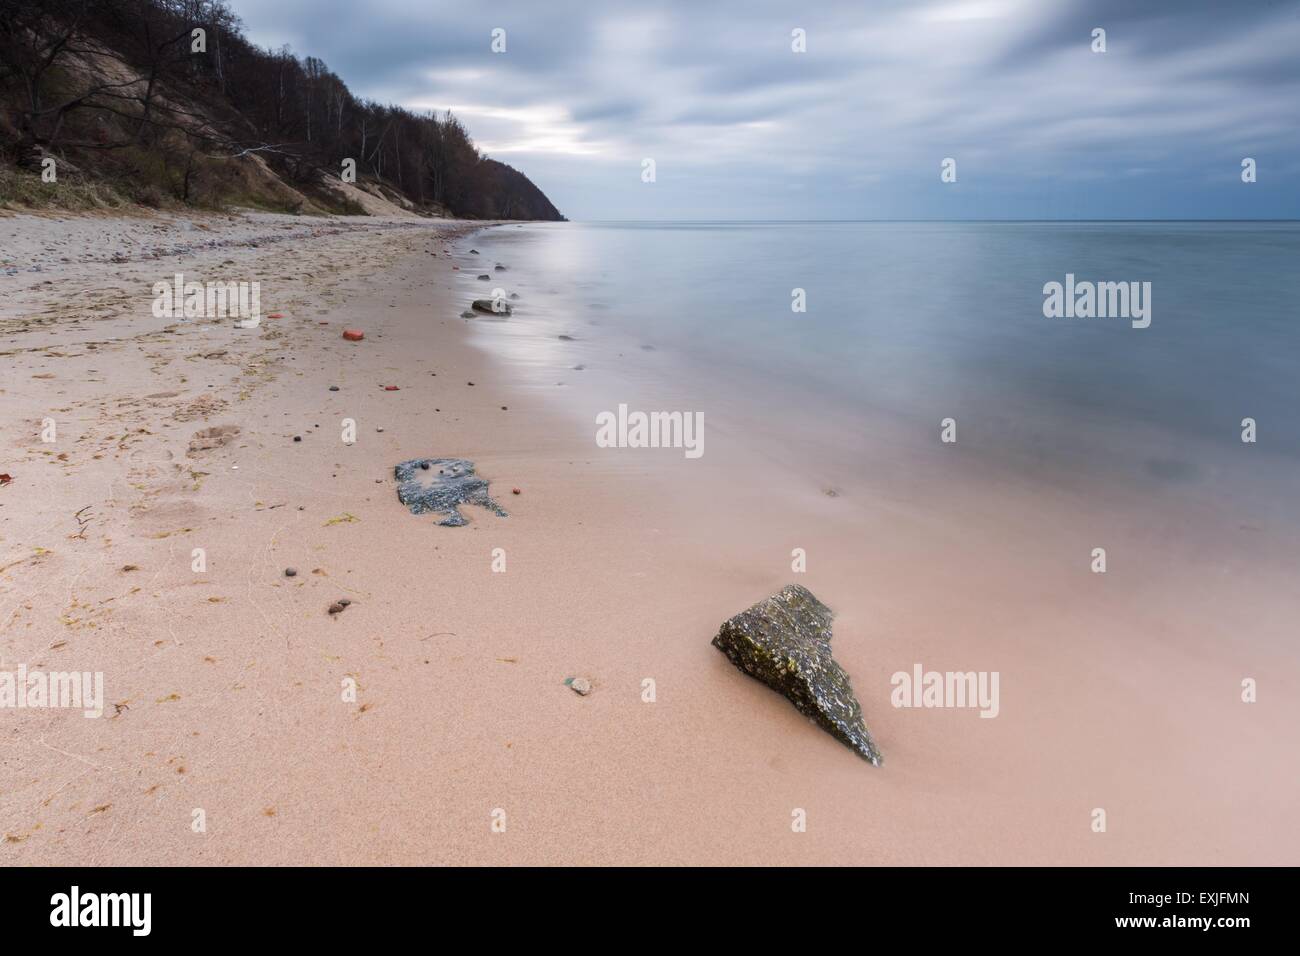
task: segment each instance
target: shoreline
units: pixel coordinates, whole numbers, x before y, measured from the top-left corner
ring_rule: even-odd
[[[0,712],[6,758],[0,817],[5,862],[102,864],[671,863],[1284,863],[1296,850],[1278,835],[1295,782],[1278,766],[1268,814],[1231,785],[1249,772],[1260,789],[1261,719],[1282,736],[1297,710],[1280,687],[1266,713],[1245,715],[1223,683],[1219,644],[1180,645],[1177,575],[1147,566],[1106,593],[1033,559],[1043,538],[1062,541],[1087,514],[1087,502],[1009,523],[1024,500],[975,488],[923,515],[912,506],[904,462],[890,469],[896,493],[875,498],[883,482],[846,473],[835,499],[809,474],[776,503],[769,483],[743,480],[763,459],[713,444],[698,462],[604,453],[540,387],[516,383],[460,316],[473,224],[428,224],[304,224],[293,217],[134,217],[120,227],[138,248],[161,219],[198,222],[160,258],[83,264],[0,279],[17,287],[0,306],[0,351],[9,367],[2,470],[15,478],[0,491],[0,655],[8,666],[104,671],[110,704],[103,719]],[[720,622],[799,577],[837,613],[835,655],[851,676],[886,766],[872,769],[709,646]],[[223,268],[226,261],[263,282],[261,329],[165,322],[149,315],[148,285],[178,268]],[[441,528],[396,503],[392,466],[423,456],[471,458],[510,518],[466,507],[467,528]],[[1003,716],[890,708],[889,678],[896,670],[970,668],[973,648],[1002,671]],[[32,257],[117,221],[74,221],[44,235],[24,221]],[[1259,632],[1271,609],[1246,605],[1205,623],[1207,635]],[[226,446],[189,454],[192,433],[231,423],[242,429]],[[1183,668],[1176,692],[1206,702],[1194,715],[1166,713],[1169,666]],[[1256,648],[1259,675],[1277,674],[1287,660],[1280,629],[1276,648]],[[1101,804],[1112,816],[1110,834],[1092,834],[1087,814]],[[45,416],[60,422],[61,438],[47,448],[35,437]],[[1126,640],[1135,629],[1157,639],[1136,663]],[[809,573],[790,573],[791,548],[808,549]],[[230,229],[250,245],[200,245]],[[94,522],[81,538],[73,515],[90,503]],[[808,832],[790,832],[792,808],[807,810]],[[563,685],[577,675],[594,683],[588,698]],[[208,571],[192,572],[192,548],[205,549]],[[340,440],[342,419],[356,421],[356,443]],[[507,832],[490,831],[493,810],[506,810]],[[325,608],[342,596],[355,604],[334,617]],[[347,678],[356,681],[356,702],[339,699]],[[360,344],[340,339],[354,325],[367,331]],[[205,811],[206,832],[192,831],[193,810]],[[656,702],[642,701],[645,678],[655,680]],[[491,570],[498,547],[508,570]]]

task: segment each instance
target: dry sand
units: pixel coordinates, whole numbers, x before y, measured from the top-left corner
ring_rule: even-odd
[[[1292,641],[1297,607],[1279,563],[1236,567],[1213,553],[1184,555],[1175,575],[1159,556],[1188,543],[1116,506],[1101,516],[1084,500],[991,481],[974,488],[915,488],[901,459],[870,475],[834,475],[838,498],[788,464],[711,451],[687,470],[652,455],[603,451],[542,392],[513,383],[466,335],[467,288],[452,266],[475,269],[464,224],[253,216],[0,218],[0,471],[14,478],[0,489],[0,668],[103,671],[109,707],[99,720],[66,710],[0,710],[0,862],[7,864],[843,863],[1206,864],[1296,863],[1300,844],[1291,820],[1300,795],[1293,737],[1300,711]],[[797,578],[838,611],[835,654],[851,675],[886,765],[873,769],[725,660],[708,642],[721,620]],[[395,499],[392,465],[424,455],[473,458],[509,518],[469,508],[464,529],[410,515]],[[155,319],[149,287],[179,271],[189,278],[259,280],[265,320],[251,331],[224,321]],[[970,710],[906,710],[889,706],[889,675],[919,662],[936,669],[999,669],[1002,713],[986,721]],[[1092,576],[1060,557],[1089,525],[1144,562],[1141,575]],[[189,453],[196,431],[233,424],[241,430],[225,446]],[[1189,611],[1189,569],[1213,599]],[[1239,702],[1243,676],[1261,680],[1260,703]],[[808,574],[790,573],[793,547],[809,551]],[[580,675],[595,685],[583,698],[563,684]],[[1107,833],[1091,831],[1095,807],[1107,810]],[[56,420],[57,441],[40,441],[43,419]],[[342,420],[356,420],[356,443],[342,442]],[[364,343],[342,341],[343,327],[365,329]],[[793,810],[806,810],[807,832],[792,832]],[[206,572],[192,571],[193,548],[205,549]],[[494,548],[505,550],[506,573],[492,572]],[[334,618],[325,609],[343,596],[354,603]]]

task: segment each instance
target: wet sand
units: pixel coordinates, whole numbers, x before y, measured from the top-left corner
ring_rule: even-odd
[[[459,318],[486,263],[470,253],[469,224],[258,218],[0,219],[0,247],[25,270],[0,279],[1,444],[0,531],[0,668],[103,671],[109,707],[99,720],[68,711],[0,710],[0,860],[7,864],[782,864],[1293,864],[1300,851],[1289,817],[1300,793],[1293,733],[1300,711],[1293,631],[1300,608],[1284,573],[1292,546],[1274,529],[1241,530],[1229,502],[1207,502],[1193,536],[1174,515],[975,469],[945,481],[937,450],[881,424],[867,429],[881,455],[870,472],[831,462],[802,467],[771,443],[726,440],[743,423],[723,417],[698,462],[676,452],[598,449],[576,403],[515,379]],[[708,643],[723,619],[796,579],[837,611],[835,655],[851,676],[886,764],[874,769],[733,666]],[[441,528],[396,502],[392,465],[424,456],[472,458],[510,517],[468,508],[466,528]],[[149,287],[179,271],[196,278],[260,280],[262,327],[153,318]],[[928,669],[1000,671],[1000,715],[890,707],[890,675],[920,662]],[[189,454],[193,433],[222,424],[241,428],[228,445]],[[1114,558],[1107,575],[1092,575],[1082,543],[1100,535]],[[555,393],[587,387],[557,364]],[[1241,678],[1260,680],[1259,703],[1240,702]],[[789,570],[794,547],[808,551],[807,574]],[[595,686],[582,698],[563,683],[579,675]],[[42,419],[56,419],[58,441],[41,443]],[[793,810],[806,810],[807,832],[791,832]],[[342,341],[343,327],[365,329],[363,343]],[[342,420],[356,421],[356,443],[343,443]],[[192,571],[193,548],[206,551],[207,571]],[[1092,832],[1097,807],[1107,810],[1107,832]]]

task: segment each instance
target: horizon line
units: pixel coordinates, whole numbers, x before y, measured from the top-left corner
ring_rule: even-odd
[[[815,219],[578,219],[566,218],[565,222],[594,224],[617,223],[702,223],[748,224],[796,223],[800,224],[825,223],[1300,223],[1300,218],[1281,218],[1106,218],[1096,219],[1074,218],[960,218],[954,219],[930,218]],[[530,220],[536,222],[547,222],[556,220]]]

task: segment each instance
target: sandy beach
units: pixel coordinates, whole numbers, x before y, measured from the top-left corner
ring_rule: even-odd
[[[592,426],[551,395],[582,387],[562,365],[546,387],[515,381],[462,314],[474,291],[474,236],[482,222],[162,214],[0,217],[1,471],[13,479],[0,488],[0,669],[103,672],[107,707],[97,720],[62,709],[0,711],[0,862],[7,864],[1277,864],[1295,861],[1296,755],[1275,750],[1300,718],[1292,632],[1300,608],[1283,571],[1290,544],[1256,528],[1258,562],[1239,566],[1203,544],[1239,530],[1227,505],[1209,501],[1195,534],[1116,496],[1103,515],[1086,495],[990,476],[936,488],[915,480],[918,444],[879,426],[880,468],[861,475],[715,439],[699,462],[596,448]],[[720,622],[798,578],[836,611],[835,656],[850,674],[886,763],[870,767],[709,646]],[[445,528],[397,502],[392,467],[407,458],[468,457],[510,517],[466,507],[467,527]],[[924,666],[1001,672],[1001,715],[891,707],[890,674]],[[153,316],[151,286],[175,275],[260,282],[260,327]],[[1094,528],[1125,561],[1105,577],[1090,574],[1076,542]],[[198,431],[235,426],[226,444],[192,451]],[[1259,704],[1241,704],[1241,678],[1261,680]],[[524,320],[533,289],[508,286]],[[791,549],[807,550],[808,573],[791,573]],[[575,676],[592,682],[586,697],[564,684]],[[1094,808],[1106,809],[1107,832],[1092,829]],[[806,833],[791,830],[794,811],[806,811]],[[1203,593],[1188,601],[1189,573]]]

